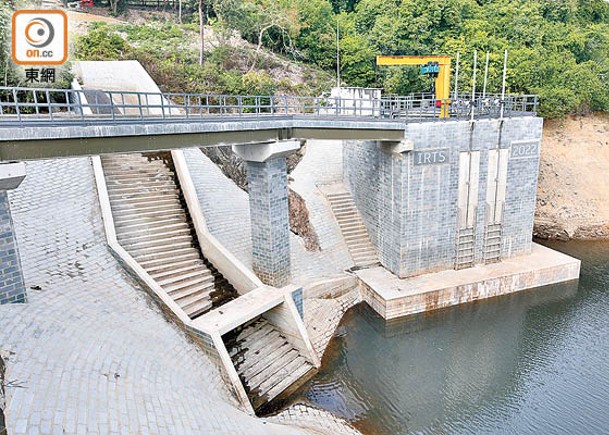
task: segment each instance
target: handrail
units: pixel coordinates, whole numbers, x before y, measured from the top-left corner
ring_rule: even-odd
[[[333,97],[325,96],[316,97],[277,95],[248,95],[202,94],[118,91],[106,91],[91,89],[64,89],[9,87],[0,87],[0,127],[5,126],[80,124],[88,125],[104,123],[195,122],[218,121],[219,118],[301,116],[309,118],[349,118],[388,121],[445,121],[449,119],[471,119],[472,110],[474,119],[499,118],[503,107],[504,117],[536,115],[538,102],[536,95],[509,95],[503,100],[497,94],[478,95],[472,100],[471,96],[462,96],[449,100],[437,100],[433,98],[415,98],[411,96],[389,96],[378,99]],[[449,118],[440,116],[447,107]]]

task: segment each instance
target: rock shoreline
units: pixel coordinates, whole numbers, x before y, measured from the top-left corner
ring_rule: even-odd
[[[547,220],[536,220],[534,225],[533,234],[534,238],[553,240],[567,241],[572,240],[609,240],[609,223],[601,224],[591,224],[567,227],[559,223]]]

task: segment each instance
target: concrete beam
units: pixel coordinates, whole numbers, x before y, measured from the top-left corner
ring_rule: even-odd
[[[399,156],[406,152],[413,151],[414,149],[414,141],[407,139],[400,141],[379,141],[379,146],[383,152],[390,154],[394,154]]]
[[[399,141],[404,138],[405,124],[396,122],[317,119],[298,119],[292,116],[276,116],[271,119],[238,117],[219,120],[209,119],[200,122],[168,119],[151,120],[147,123],[125,122],[118,120],[114,123],[92,119],[89,125],[70,125],[68,120],[63,124],[31,126],[0,126],[0,161],[20,161],[98,155],[108,153],[126,153],[239,144],[258,144],[272,141],[293,139],[344,140],[386,140]]]
[[[286,157],[294,151],[298,150],[301,145],[299,140],[286,140],[282,141],[279,141],[267,143],[244,145],[233,145],[232,150],[245,161],[254,162],[265,162],[269,160],[281,157]]]

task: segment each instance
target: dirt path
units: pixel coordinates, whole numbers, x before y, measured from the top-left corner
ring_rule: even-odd
[[[96,10],[102,8],[93,8],[92,12],[87,13],[68,9],[64,9],[68,15],[68,20],[70,31],[71,33],[81,35],[86,34],[91,23],[96,22],[119,23],[124,23],[122,21],[112,17],[106,16],[96,13]]]
[[[596,115],[585,117],[569,117],[562,121],[547,121],[544,127],[535,227],[535,236],[565,239],[574,238],[582,239],[599,238],[609,238],[609,115]]]

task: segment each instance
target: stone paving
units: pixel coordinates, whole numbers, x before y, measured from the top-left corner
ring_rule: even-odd
[[[309,336],[317,355],[321,358],[342,318],[346,311],[361,301],[359,290],[355,289],[341,296],[336,298],[323,299],[325,298],[315,298],[305,299],[304,304],[304,320]]]
[[[306,428],[315,433],[326,433],[352,435],[359,434],[360,432],[344,425],[342,421],[325,410],[320,410],[304,404],[299,403],[292,406],[288,409],[269,419],[272,421],[290,423],[288,422],[298,421],[299,426]]]
[[[211,233],[242,262],[248,267],[252,268],[252,246],[248,194],[239,188],[234,182],[224,175],[218,167],[198,149],[186,149],[184,153],[197,193],[206,222]],[[290,234],[292,274],[292,282],[302,285],[325,276],[333,276],[339,274],[346,268],[352,265],[348,252],[336,252],[332,250],[323,249],[319,251],[307,251],[302,240],[294,234]]]
[[[302,433],[302,429],[274,423],[291,423],[311,427],[311,419],[323,418],[315,427],[334,433],[353,433],[341,421],[316,411],[291,410],[269,421],[253,418],[238,410],[213,364],[177,327],[166,321],[144,291],[127,276],[106,247],[91,165],[87,158],[28,163],[28,176],[20,188],[10,193],[15,228],[21,252],[26,285],[29,289],[28,303],[0,306],[0,350],[6,365],[7,424],[10,435],[26,433],[76,433],[123,434],[146,433],[209,434]],[[221,220],[238,224],[234,232],[246,232],[239,218],[220,213]],[[225,187],[218,186],[220,194]]]

